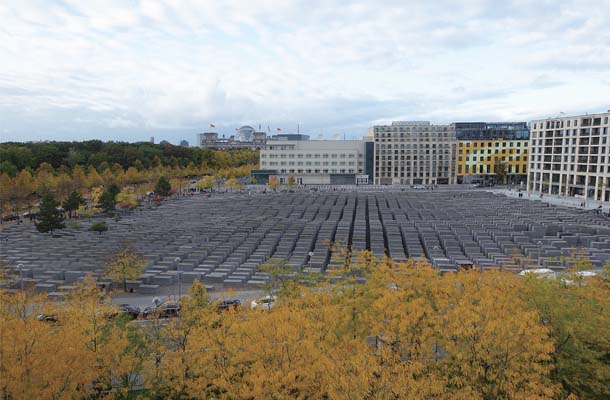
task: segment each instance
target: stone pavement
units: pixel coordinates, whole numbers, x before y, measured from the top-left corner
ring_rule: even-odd
[[[610,202],[606,202],[588,199],[583,208],[581,204],[584,200],[580,198],[551,195],[546,194],[541,197],[539,193],[530,193],[523,191],[523,198],[528,200],[539,201],[550,204],[559,206],[572,207],[590,210],[593,210],[597,208],[601,205],[604,212],[607,213],[610,209]],[[513,190],[503,188],[501,189],[491,189],[490,192],[501,194],[510,197],[518,198],[518,191],[513,189]]]
[[[483,190],[461,190],[436,191],[407,190],[395,191],[260,193],[229,193],[207,197],[200,195],[172,200],[157,208],[137,210],[118,221],[107,219],[109,231],[101,235],[87,230],[95,220],[80,220],[80,229],[64,229],[52,235],[38,233],[32,224],[11,225],[2,232],[0,255],[12,268],[22,264],[23,284],[58,297],[89,273],[108,285],[112,284],[102,273],[109,255],[122,245],[129,242],[142,253],[147,261],[146,270],[138,279],[129,282],[129,288],[142,295],[157,295],[181,283],[185,290],[196,278],[217,289],[258,287],[269,280],[269,276],[257,268],[271,259],[282,259],[295,271],[323,273],[341,267],[352,256],[333,252],[328,243],[338,243],[352,250],[370,250],[376,257],[389,256],[397,261],[423,257],[441,271],[454,271],[461,265],[473,264],[480,268],[499,268],[518,270],[533,265],[541,265],[560,270],[568,265],[567,256],[589,257],[596,268],[610,261],[610,220],[588,211],[514,198]]]

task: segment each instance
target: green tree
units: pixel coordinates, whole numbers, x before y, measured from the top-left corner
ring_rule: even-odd
[[[77,210],[82,205],[86,203],[84,199],[81,194],[76,191],[74,191],[69,194],[68,198],[64,201],[63,206],[64,210],[67,211],[70,218],[72,217],[72,213]]]
[[[103,232],[108,231],[108,227],[105,221],[100,221],[95,223],[88,229],[91,231],[98,232],[100,236]]]
[[[502,184],[505,183],[506,177],[508,173],[508,167],[507,162],[502,159],[498,158],[497,157],[494,161],[494,171],[496,178],[496,183]]]
[[[116,205],[116,197],[120,192],[120,188],[115,184],[111,184],[100,196],[98,206],[106,212],[114,210]]]
[[[137,159],[136,160],[133,164],[133,168],[134,167],[140,172],[141,172],[145,169],[143,164],[141,160]]]
[[[36,226],[37,230],[42,233],[51,232],[57,229],[61,229],[65,228],[65,224],[63,222],[64,218],[62,212],[57,209],[59,202],[57,202],[51,193],[46,193],[41,200],[40,209]]]
[[[169,181],[163,176],[161,176],[157,182],[156,186],[155,187],[155,193],[160,196],[166,197],[170,195],[171,191],[171,185]]]
[[[538,312],[541,320],[550,330],[550,335],[555,345],[555,351],[551,354],[554,367],[551,373],[551,379],[563,387],[563,399],[571,394],[583,399],[608,399],[610,395],[608,383],[610,379],[610,319],[610,288],[598,277],[584,277],[577,274],[578,266],[574,271],[568,272],[561,280],[544,279],[528,276],[525,280],[525,290],[522,295]]]
[[[1,173],[5,173],[8,175],[12,177],[16,176],[18,170],[16,166],[11,163],[10,161],[4,160],[0,163],[0,175]]]
[[[127,292],[127,280],[132,280],[137,278],[144,272],[144,268],[146,263],[144,259],[133,247],[126,245],[114,253],[106,265],[105,271],[105,275],[112,279],[113,281],[122,282],[124,291]]]

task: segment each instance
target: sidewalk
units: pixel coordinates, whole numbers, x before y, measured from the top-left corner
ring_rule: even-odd
[[[553,195],[548,195],[546,194],[541,198],[539,194],[535,193],[529,193],[523,190],[523,199],[527,199],[531,200],[540,201],[551,204],[575,208],[591,210],[598,208],[601,205],[604,212],[608,212],[610,208],[610,202],[605,202],[588,199],[586,202],[585,208],[581,207],[582,199],[571,197],[564,197]],[[506,195],[508,197],[518,198],[518,190],[500,189],[491,189],[490,192],[502,194]]]

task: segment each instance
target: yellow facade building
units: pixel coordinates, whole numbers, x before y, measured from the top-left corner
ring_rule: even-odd
[[[491,182],[508,184],[512,183],[517,184],[526,182],[529,152],[529,140],[514,140],[499,138],[486,140],[458,140],[456,167],[457,183]]]

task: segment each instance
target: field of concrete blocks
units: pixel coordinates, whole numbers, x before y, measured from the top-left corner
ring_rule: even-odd
[[[533,265],[540,265],[557,270],[565,269],[574,257],[588,257],[597,268],[610,260],[610,223],[607,218],[585,211],[478,191],[412,191],[400,192],[381,191],[377,192],[309,192],[257,194],[226,194],[207,197],[200,195],[169,201],[157,208],[137,210],[117,221],[107,219],[110,229],[102,235],[89,231],[88,227],[99,219],[79,220],[80,227],[61,230],[52,235],[38,233],[30,222],[3,228],[0,256],[11,267],[22,265],[23,285],[56,295],[70,289],[89,272],[101,282],[108,282],[102,273],[109,255],[124,243],[130,243],[142,253],[147,261],[146,271],[139,279],[129,282],[129,288],[138,293],[153,294],[180,281],[187,285],[196,279],[220,288],[256,286],[269,280],[269,276],[257,268],[271,259],[285,260],[291,268],[308,273],[340,268],[345,261],[346,253],[333,254],[328,243],[338,243],[352,251],[369,250],[378,258],[386,255],[397,261],[424,257],[440,270],[449,271],[469,262],[480,268],[500,268],[518,271]]]

